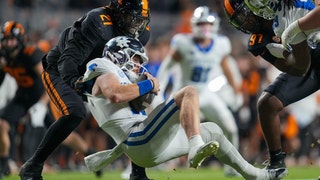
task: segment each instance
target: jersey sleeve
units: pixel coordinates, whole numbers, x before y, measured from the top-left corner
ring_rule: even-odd
[[[190,43],[187,42],[188,36],[185,34],[176,34],[172,39],[170,45],[171,49],[175,51],[178,51],[180,55],[183,55],[185,53],[185,49],[188,49],[184,47]]]
[[[114,72],[113,71],[112,67],[116,66],[110,60],[103,58],[97,58],[88,62],[86,66],[86,69],[83,80],[85,82],[95,78],[100,75],[105,73],[112,72]]]

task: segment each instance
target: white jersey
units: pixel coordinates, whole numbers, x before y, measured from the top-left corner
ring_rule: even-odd
[[[176,34],[173,38],[171,44],[171,48],[181,56],[177,64],[180,70],[179,79],[174,79],[180,87],[173,87],[173,93],[182,87],[189,85],[196,87],[199,93],[199,102],[202,119],[208,121],[217,123],[224,131],[227,136],[231,137],[231,141],[235,147],[238,147],[238,129],[233,115],[231,111],[228,107],[227,102],[235,101],[236,97],[234,91],[227,81],[221,66],[222,61],[225,57],[229,57],[231,52],[231,44],[228,37],[221,35],[215,35],[212,39],[212,43],[206,48],[201,48],[194,40],[192,34]],[[221,94],[216,91],[209,90],[209,83],[217,79],[224,79],[224,82],[212,86],[216,87],[221,85],[220,90],[230,89],[230,91],[225,91],[225,93],[232,93],[228,95],[221,93]],[[228,96],[231,100],[222,99]],[[226,86],[226,88],[222,88],[222,86]],[[170,61],[174,62],[176,61],[172,60]],[[158,76],[161,76],[160,72]]]
[[[274,20],[273,27],[274,32],[277,37],[281,37],[282,34],[285,29],[292,23],[296,20],[306,15],[307,14],[315,7],[312,1],[310,0],[294,0],[294,2],[293,7],[289,8],[288,6],[282,7],[281,10],[276,12],[276,15]]]
[[[202,90],[208,89],[208,83],[213,79],[223,74],[221,67],[221,62],[223,58],[231,53],[231,45],[230,41],[226,36],[218,35],[214,37],[211,45],[207,48],[202,48],[194,42],[193,38],[191,34],[178,34],[173,37],[171,45],[172,48],[177,50],[182,57],[179,64],[181,69],[181,82],[180,86],[183,87],[187,85],[191,85],[196,86],[198,90],[200,95]]]
[[[97,122],[100,127],[105,126],[106,130],[111,136],[115,135],[119,135],[120,139],[116,139],[116,141],[120,141],[122,137],[126,136],[126,134],[129,129],[137,120],[142,121],[147,116],[142,113],[137,114],[133,112],[130,107],[128,102],[117,103],[113,103],[102,95],[98,96],[92,96],[91,94],[87,94],[88,100],[89,108],[95,118]],[[113,73],[118,75],[117,77],[121,84],[131,84],[131,82],[124,73],[119,67],[109,60],[105,58],[97,58],[87,63],[87,69],[84,76],[84,81],[88,81],[93,79],[98,76],[105,73]]]

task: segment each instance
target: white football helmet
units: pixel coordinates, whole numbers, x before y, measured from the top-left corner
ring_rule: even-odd
[[[220,19],[216,13],[211,13],[208,7],[206,6],[200,6],[194,10],[193,17],[192,15],[191,22],[192,32],[195,37],[200,38],[211,38],[215,35],[216,35],[219,29]],[[211,24],[211,27],[209,29],[204,26],[201,25],[205,23],[207,23]]]
[[[135,82],[140,75],[141,74],[145,72],[147,72],[146,68],[143,66],[147,64],[149,60],[145,52],[145,49],[138,39],[125,36],[119,36],[114,38],[113,38],[106,43],[102,56],[106,57],[117,65],[123,70],[130,80],[131,82]],[[135,63],[132,59],[135,55],[139,57],[140,64]],[[139,67],[139,74],[136,74],[136,73],[132,71],[134,67]]]

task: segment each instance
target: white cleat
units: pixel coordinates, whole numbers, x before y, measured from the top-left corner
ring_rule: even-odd
[[[278,168],[276,169],[260,169],[262,170],[257,177],[253,178],[248,178],[246,179],[259,180],[278,180],[283,179],[286,175],[287,177],[288,171],[286,168]]]
[[[190,150],[188,156],[189,166],[192,168],[197,168],[202,165],[201,164],[206,158],[211,156],[217,153],[219,147],[219,143],[216,141],[211,141],[199,147],[195,147]]]
[[[279,168],[275,169],[267,169],[269,177],[268,180],[278,180],[283,179],[286,175],[287,177],[288,172],[287,168]]]

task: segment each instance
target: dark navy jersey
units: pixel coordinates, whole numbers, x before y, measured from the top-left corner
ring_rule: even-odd
[[[45,70],[50,73],[58,75],[64,79],[66,83],[72,86],[75,81],[82,75],[84,74],[86,67],[86,63],[90,60],[96,58],[101,57],[105,45],[111,38],[122,35],[117,29],[111,15],[111,9],[107,6],[91,10],[84,16],[75,22],[72,27],[67,28],[61,34],[57,46],[50,50],[43,62]],[[148,26],[144,31],[140,33],[139,39],[142,44],[145,45],[149,39],[150,33]]]
[[[42,84],[41,77],[37,73],[35,69],[36,65],[40,62],[44,54],[42,51],[35,46],[26,46],[20,51],[16,58],[12,59],[11,59],[7,57],[6,60],[6,64],[3,68],[3,71],[10,74],[16,81],[19,89],[24,89],[22,90],[33,92],[31,91],[36,91],[39,93],[43,93],[44,88]]]

